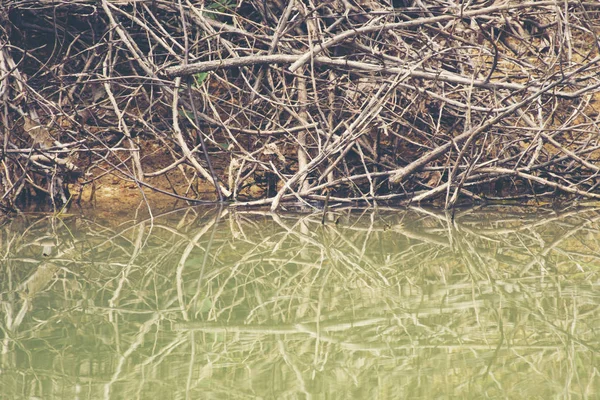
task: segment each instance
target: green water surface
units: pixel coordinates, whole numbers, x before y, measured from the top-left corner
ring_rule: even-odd
[[[600,399],[600,209],[549,210],[500,208],[458,211],[453,219],[443,212],[417,208],[402,210],[338,209],[328,213],[323,226],[321,212],[272,214],[258,210],[190,208],[158,216],[117,221],[102,217],[70,214],[58,216],[26,215],[4,220],[0,233],[0,399],[571,399]]]

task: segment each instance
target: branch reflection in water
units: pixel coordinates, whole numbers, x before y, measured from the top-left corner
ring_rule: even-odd
[[[600,315],[599,274],[600,209],[592,208],[562,211],[503,208],[458,211],[453,218],[440,212],[415,207],[404,210],[374,210],[336,209],[324,214],[285,214],[226,208],[190,208],[164,214],[151,221],[112,221],[68,215],[60,217],[26,215],[4,222],[0,234],[3,261],[0,268],[0,398],[111,398],[287,398],[323,396],[334,398],[479,398],[483,396],[513,398],[592,398],[600,396],[598,365]]]

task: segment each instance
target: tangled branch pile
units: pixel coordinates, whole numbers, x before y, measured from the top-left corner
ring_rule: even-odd
[[[600,3],[593,1],[326,0],[271,0],[147,0],[7,0],[0,9],[0,87],[2,129],[1,204],[6,207],[44,195],[55,204],[69,201],[68,184],[87,185],[109,173],[187,201],[202,198],[196,187],[199,181],[212,183],[219,198],[278,207],[282,200],[383,201],[434,201],[451,208],[459,199],[492,200],[523,198],[559,193],[598,199],[600,141],[598,119]]]

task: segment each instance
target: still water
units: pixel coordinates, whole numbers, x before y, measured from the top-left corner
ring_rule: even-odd
[[[501,208],[458,211],[453,219],[442,212],[418,208],[403,210],[366,210],[340,209],[328,213],[323,226],[321,213],[274,214],[253,210],[193,208],[170,212],[153,219],[134,218],[117,221],[97,215],[25,215],[2,222],[0,240],[0,399],[444,399],[449,398],[600,399],[600,207],[562,211]]]

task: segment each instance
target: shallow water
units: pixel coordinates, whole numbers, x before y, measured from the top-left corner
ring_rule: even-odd
[[[276,215],[258,211],[197,208],[167,213],[153,220],[116,221],[101,217],[26,215],[4,223],[0,230],[0,399],[176,399],[317,398],[340,399],[541,398],[600,398],[600,209],[556,211],[501,208],[459,211],[453,220],[444,213],[424,209],[363,211],[344,209],[329,213],[323,226],[321,213]]]

